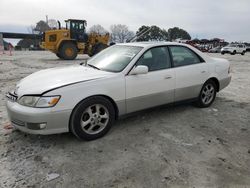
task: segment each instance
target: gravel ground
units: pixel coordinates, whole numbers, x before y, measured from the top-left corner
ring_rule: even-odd
[[[14,52],[14,56],[0,55],[0,187],[77,187],[126,187],[131,188],[150,187],[194,187],[198,188],[207,187],[250,187],[250,73],[250,52],[244,56],[238,55],[230,55],[210,54],[211,56],[227,58],[231,63],[233,78],[230,86],[219,93],[215,102],[210,108],[200,109],[188,104],[184,104],[176,106],[167,106],[144,111],[119,120],[112,129],[109,134],[98,140],[89,142],[79,141],[69,133],[65,134],[45,136],[29,135],[17,131],[7,130],[2,128],[9,123],[5,107],[4,93],[13,88],[16,82],[22,78],[36,71],[50,67],[67,66],[81,62],[86,57],[80,56],[76,61],[61,61],[49,52]]]

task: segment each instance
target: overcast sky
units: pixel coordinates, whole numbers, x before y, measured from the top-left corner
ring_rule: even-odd
[[[191,34],[192,38],[223,38],[229,41],[246,41],[250,42],[250,0],[162,0],[126,0],[122,1],[114,0],[69,0],[65,1],[61,0],[0,0],[0,31],[17,32],[28,32],[27,28],[40,20],[45,20],[45,16],[48,15],[50,19],[56,19],[62,21],[69,18],[82,19],[86,19],[88,23],[88,28],[95,24],[99,24],[108,30],[111,24],[127,24],[131,30],[136,31],[142,25],[155,25],[167,29],[176,26],[185,29]]]

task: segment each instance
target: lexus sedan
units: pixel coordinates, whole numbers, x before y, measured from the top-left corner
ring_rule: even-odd
[[[173,103],[179,101],[194,100],[199,107],[209,107],[215,99],[217,93],[228,85],[231,79],[230,68],[230,64],[226,59],[213,58],[206,55],[189,45],[168,42],[164,43],[158,42],[152,42],[148,43],[138,43],[120,44],[109,47],[90,59],[87,63],[63,68],[54,68],[40,71],[30,75],[18,82],[14,90],[6,94],[7,99],[6,104],[10,120],[14,127],[24,132],[35,134],[51,134],[67,132],[72,132],[76,137],[86,140],[92,140],[101,137],[106,134],[119,116],[133,112],[169,103]]]

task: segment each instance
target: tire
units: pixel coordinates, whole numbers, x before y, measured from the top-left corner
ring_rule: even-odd
[[[237,54],[236,53],[236,51],[234,51],[230,54],[233,55]]]
[[[198,99],[196,103],[198,107],[203,108],[209,107],[214,101],[216,97],[216,93],[217,89],[216,85],[213,80],[208,80],[203,86],[200,92]],[[207,98],[207,102],[206,100],[205,98]]]
[[[220,53],[223,55],[226,53],[222,52]]]
[[[76,45],[70,42],[66,42],[65,44],[64,42],[60,48],[59,52],[59,56],[63,57],[62,58],[62,59],[67,60],[74,60],[76,58],[77,54],[77,49]]]
[[[59,59],[63,59],[62,58],[59,53],[56,53],[56,55]]]
[[[241,54],[241,55],[245,55],[245,51],[244,50]]]
[[[82,140],[86,140],[88,141],[97,139],[105,135],[110,129],[114,123],[115,119],[115,110],[113,104],[107,99],[103,97],[97,96],[96,97],[92,97],[84,100],[78,105],[76,107],[73,111],[71,116],[70,125],[70,131],[78,138]]]

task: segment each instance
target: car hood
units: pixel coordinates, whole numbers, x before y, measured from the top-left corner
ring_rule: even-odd
[[[39,95],[49,90],[68,85],[81,82],[85,82],[93,80],[111,76],[115,74],[113,73],[107,72],[84,66],[78,65],[77,66],[73,66],[47,69],[36,72],[26,77],[19,82],[16,87],[15,92],[18,96],[34,94],[38,94]]]

